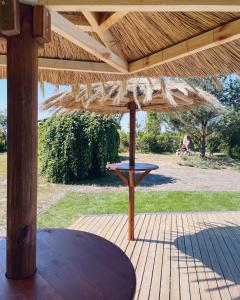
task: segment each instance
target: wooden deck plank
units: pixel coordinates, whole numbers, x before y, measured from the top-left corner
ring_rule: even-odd
[[[203,241],[201,241],[201,245],[205,245],[207,249],[208,256],[207,259],[209,256],[210,261],[206,260],[207,261],[204,260],[205,264],[207,263],[214,272],[217,282],[218,287],[221,294],[222,299],[232,299],[231,296],[230,292],[228,288],[228,285],[225,279],[222,267],[219,263],[219,262],[215,249],[212,244],[212,242],[209,235],[207,229],[206,231],[206,226],[204,222],[204,217],[202,213],[201,215],[197,215],[198,220],[201,225],[201,232],[203,239]]]
[[[107,225],[110,220],[111,216],[110,215],[110,219],[109,216],[104,215],[102,219],[101,217],[101,221],[97,223],[92,227],[90,227],[92,228],[88,231],[95,234],[101,236],[100,232],[101,234],[101,232]]]
[[[113,231],[114,227],[117,228],[116,225],[117,226],[121,220],[121,216],[120,215],[115,218],[115,216],[113,216],[109,215],[105,223],[102,227],[103,228],[99,228],[99,232],[98,230],[100,236],[105,237],[105,238],[110,240],[113,233]],[[96,234],[98,234],[97,232]]]
[[[232,254],[232,250],[229,250],[223,237],[224,233],[219,230],[221,226],[219,225],[221,224],[217,223],[217,226],[212,227],[212,230],[215,234],[216,239],[221,249],[222,254],[226,263],[228,267],[228,275],[230,279],[229,279],[232,283],[231,289],[232,293],[235,293],[231,296],[235,297],[239,297],[240,293],[240,285],[235,283],[240,283],[240,274],[235,262],[233,259]],[[209,214],[206,218],[210,221],[215,221],[215,219],[213,214]],[[234,249],[233,245],[231,245],[230,249]]]
[[[180,298],[180,288],[179,290],[180,284],[179,267],[179,263],[178,259],[179,255],[179,251],[177,247],[178,232],[177,221],[177,217],[174,213],[172,216],[172,220],[171,241],[171,272],[170,291],[170,299],[175,300],[179,300]]]
[[[232,274],[231,269],[228,264],[228,258],[226,258],[223,252],[223,244],[220,238],[215,234],[215,230],[213,230],[215,229],[211,230],[210,238],[216,254],[220,265],[222,269],[222,272],[229,290],[232,299],[237,299],[239,296],[239,292],[237,288],[229,278],[231,278]],[[211,221],[213,220],[209,219],[209,215],[203,215],[203,219],[207,227]]]
[[[136,268],[136,275],[138,279],[137,282],[136,290],[135,295],[135,299],[138,299],[142,282],[142,280],[145,269],[147,259],[149,248],[150,243],[152,239],[152,236],[156,220],[156,215],[152,215],[147,230],[145,237],[145,238],[142,242],[141,240],[142,245],[141,252],[139,256]]]
[[[161,282],[162,274],[163,254],[164,248],[166,220],[166,214],[162,216],[158,235],[158,241],[156,249],[155,263],[154,265],[150,291],[149,298],[149,300],[155,300],[159,299]]]
[[[131,259],[133,265],[135,269],[136,269],[140,254],[141,254],[141,250],[143,245],[143,240],[144,242],[147,233],[148,227],[153,216],[147,215],[142,227],[140,231],[138,236],[134,242],[134,248],[132,252],[130,254],[130,249],[132,248],[127,248],[126,253],[128,253],[128,254]]]
[[[150,219],[150,215],[146,215],[143,222],[141,227],[137,233],[137,234],[134,241],[129,241],[128,245],[125,251],[125,252],[131,260],[133,264],[134,267],[136,267],[138,256],[139,255],[141,250],[142,244],[140,241],[140,239],[144,239]],[[137,242],[138,241],[140,242]]]
[[[188,217],[188,223],[190,227],[191,238],[193,253],[195,260],[195,266],[197,274],[200,291],[201,297],[202,299],[209,298],[213,300],[217,300],[221,299],[221,295],[219,291],[217,283],[214,272],[203,263],[203,261],[208,261],[210,265],[210,258],[208,257],[208,253],[204,243],[202,246],[200,242],[204,242],[202,237],[196,237],[201,234],[196,229],[198,224],[198,220],[194,219],[190,213],[187,217]]]
[[[158,214],[157,216],[156,214],[156,219],[152,233],[151,241],[149,244],[149,250],[146,262],[145,269],[143,275],[140,289],[138,297],[139,300],[143,300],[148,299],[150,292],[151,283],[154,265],[155,261],[157,244],[159,242],[158,240],[159,226],[160,228],[161,218],[162,216]]]
[[[170,250],[171,248],[170,244],[171,242],[171,238],[170,234],[171,228],[171,214],[167,215],[166,222],[164,238],[164,247],[163,256],[162,271],[161,282],[160,295],[160,299],[169,299],[170,291],[170,282],[171,270],[170,266],[171,258],[170,260],[171,254]]]
[[[190,300],[191,296],[190,295],[190,290],[188,274],[188,270],[186,253],[186,249],[185,245],[184,240],[179,237],[184,236],[184,231],[182,221],[182,217],[181,215],[177,215],[177,225],[179,229],[179,233],[178,246],[181,250],[179,253],[179,258],[180,278],[180,291],[181,299],[183,299]]]
[[[206,281],[200,281],[198,277],[204,274],[202,273],[204,272],[199,272],[199,274],[197,274],[196,263],[192,246],[192,242],[191,235],[192,234],[191,229],[188,222],[188,218],[187,214],[183,214],[182,217],[182,222],[184,233],[184,239],[185,243],[186,251],[188,254],[186,258],[187,262],[188,272],[189,285],[191,297],[191,299],[197,300],[197,299],[201,300],[200,289],[200,282],[203,286]],[[211,299],[209,293],[207,293],[204,299],[209,300]],[[204,291],[206,287],[203,287]]]
[[[124,216],[120,215],[116,221],[113,217],[111,224],[110,222],[110,227],[107,232],[103,235],[107,240],[108,238],[111,242],[115,242],[119,235],[121,234],[123,226],[124,226],[126,218],[125,220]]]
[[[119,235],[115,241],[113,241],[116,245],[120,247],[123,251],[126,249],[127,245],[128,239],[126,238],[128,234],[128,216],[126,215],[124,215],[124,224],[122,226],[121,231]],[[140,217],[138,214],[135,218],[135,232],[137,231],[137,227],[139,222]]]
[[[112,215],[82,216],[72,224],[71,228],[77,230],[85,230],[102,236],[119,246],[130,258],[136,271],[137,281],[135,300],[163,300],[167,299],[172,300],[223,300],[240,299],[240,213],[235,212],[215,213],[206,213],[187,213],[137,214],[135,220],[135,233],[136,239],[128,242],[127,235],[127,215]]]
[[[104,216],[98,216],[100,217],[96,216],[97,217],[93,216],[89,216],[87,222],[85,222],[83,226],[77,227],[80,228],[82,229],[80,230],[91,232],[91,229],[95,227],[97,224],[101,224],[102,220],[103,222]]]
[[[225,218],[220,221],[219,220],[215,214],[214,214],[210,216],[212,219],[218,227],[216,228],[218,233],[218,235],[220,235],[224,242],[226,247],[225,251],[226,255],[230,254],[233,261],[235,265],[234,267],[235,271],[236,274],[240,274],[240,255],[239,257],[240,252],[239,235],[236,236],[236,230],[234,229],[238,229],[235,223],[235,228],[231,224],[229,227],[229,223]],[[240,278],[238,277],[238,283],[239,285],[239,280]],[[221,230],[220,232],[218,231]]]

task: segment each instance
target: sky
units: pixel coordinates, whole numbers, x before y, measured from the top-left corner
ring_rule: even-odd
[[[38,119],[40,120],[49,116],[49,114],[50,113],[41,111],[41,106],[43,102],[43,101],[56,94],[71,89],[71,87],[67,86],[60,86],[58,91],[57,92],[55,86],[48,83],[45,83],[44,88],[44,97],[42,94],[40,86],[40,84],[38,88],[38,107],[39,105]],[[0,111],[6,111],[7,109],[7,81],[5,80],[0,80]],[[128,132],[129,130],[129,114],[124,114],[122,119],[121,122],[121,126],[124,131]],[[141,125],[141,128],[143,128],[145,124],[146,114],[145,112],[137,112],[137,123]]]

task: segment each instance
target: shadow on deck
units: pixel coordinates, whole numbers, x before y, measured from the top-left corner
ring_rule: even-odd
[[[128,242],[127,237],[127,215],[84,216],[76,221],[70,228],[88,231],[104,237],[108,239],[120,247],[130,258],[136,271],[137,279],[137,287],[135,299],[169,299],[174,300],[181,299],[208,300],[219,299],[229,299],[240,300],[240,212],[230,212],[216,213],[204,212],[202,213],[183,213],[141,214],[136,215],[135,230],[136,241]]]

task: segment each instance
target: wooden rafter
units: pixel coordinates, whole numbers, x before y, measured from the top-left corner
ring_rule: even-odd
[[[111,50],[116,54],[123,58],[125,61],[124,55],[121,50],[118,43],[116,41],[113,37],[110,31],[108,30],[103,31],[100,27],[97,14],[98,13],[94,12],[82,11],[83,14],[93,29],[98,35],[101,40],[106,47]]]
[[[204,50],[209,49],[222,44],[235,40],[240,38],[240,19],[239,19],[224,25],[220,26],[214,29],[187,40],[179,43],[166,49],[160,51],[138,60],[133,62],[129,64],[129,72],[132,73],[141,71],[167,63],[173,61],[177,60]]]
[[[52,30],[70,41],[83,49],[98,58],[115,68],[115,69],[124,73],[128,72],[128,63],[120,57],[90,36],[58,13],[52,10],[51,9],[52,23]]]
[[[176,0],[130,0],[132,1],[126,0],[67,0],[21,0],[22,2],[29,3],[35,5],[39,4],[51,6],[51,8],[57,11],[80,11],[84,10],[89,11],[113,12],[120,11],[149,11],[207,11],[224,11],[233,12],[240,11],[240,5],[239,0],[186,0],[182,1]]]
[[[74,24],[76,25],[84,31],[87,32],[94,32],[93,28],[92,27],[83,15],[79,15],[67,13],[61,13],[62,17],[63,16]]]
[[[122,18],[126,16],[128,12],[126,11],[118,11],[120,12],[115,12],[109,17],[100,24],[100,28],[102,31],[106,31],[107,30],[112,26],[121,20]]]
[[[39,58],[38,61],[38,65],[39,69],[57,70],[62,71],[86,72],[97,73],[112,73],[114,74],[119,73],[112,67],[105,63],[99,62],[94,62],[67,60],[59,59],[43,58]],[[0,55],[0,66],[6,66],[7,62],[7,56],[5,55]]]

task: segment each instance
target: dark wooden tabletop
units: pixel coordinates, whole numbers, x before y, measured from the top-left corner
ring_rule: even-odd
[[[113,163],[111,164],[107,164],[106,168],[111,170],[126,171],[126,172],[131,170],[132,171],[145,171],[149,170],[150,171],[155,170],[159,168],[157,165],[144,163],[135,163],[135,166],[130,166],[129,163]]]
[[[52,230],[42,230],[38,232],[37,239],[37,272],[33,277],[23,280],[8,280],[5,276],[5,270],[6,256],[5,258],[6,242],[4,238],[0,239],[0,299],[5,300],[16,300],[14,299],[29,300],[45,299],[50,300],[91,300],[89,299],[102,300],[108,299],[117,300],[128,300],[133,299],[136,285],[136,281],[134,269],[130,261],[123,251],[112,243],[96,235],[80,231],[56,229]]]

